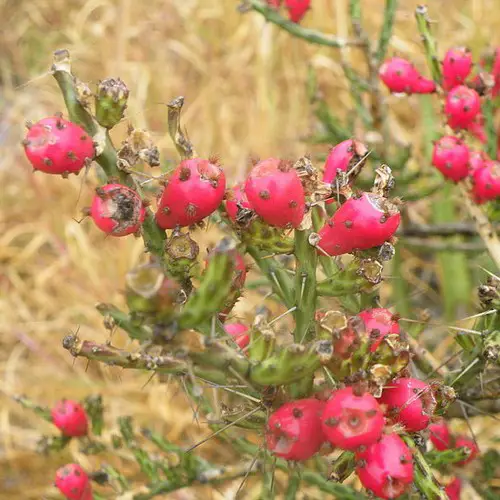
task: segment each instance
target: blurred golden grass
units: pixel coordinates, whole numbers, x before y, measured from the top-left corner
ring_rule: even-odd
[[[121,76],[132,90],[128,116],[134,125],[150,129],[165,158],[175,159],[175,153],[166,134],[165,102],[180,94],[186,97],[184,121],[200,154],[219,153],[233,181],[242,178],[249,154],[295,157],[308,151],[300,139],[315,126],[306,99],[305,85],[309,64],[316,69],[322,90],[335,113],[343,117],[351,105],[336,51],[307,45],[267,24],[256,14],[238,14],[235,0],[199,0],[134,2],[130,0],[0,0],[0,151],[0,347],[0,498],[41,498],[47,491],[54,469],[71,456],[87,463],[73,446],[67,454],[48,459],[37,457],[31,451],[41,431],[50,433],[52,428],[10,401],[10,394],[23,393],[47,405],[64,396],[80,398],[97,390],[105,395],[109,417],[130,413],[140,422],[154,422],[173,439],[195,439],[200,434],[192,423],[192,412],[182,391],[153,382],[142,390],[146,375],[93,366],[87,371],[82,360],[75,363],[60,346],[61,338],[79,325],[82,336],[104,341],[107,335],[93,306],[98,300],[122,304],[123,275],[141,254],[141,243],[132,239],[106,239],[87,222],[76,224],[80,208],[88,202],[93,180],[80,177],[65,180],[32,174],[19,146],[25,119],[35,120],[64,107],[53,79],[47,73],[54,49],[65,47],[71,50],[75,74],[91,84],[106,76]],[[440,0],[429,5],[441,45],[468,44],[477,54],[484,43],[499,44],[500,13],[497,0]],[[343,36],[348,35],[347,0],[315,0],[304,24]],[[422,70],[424,65],[413,20],[414,0],[402,0],[390,51],[410,54]],[[416,100],[402,105],[395,102],[393,125],[403,138],[419,141]],[[383,0],[365,0],[364,7],[367,28],[373,33],[381,19]],[[204,490],[206,498],[224,498],[217,490]],[[127,126],[120,124],[115,137],[120,140]],[[354,61],[359,55],[352,51],[348,56]]]

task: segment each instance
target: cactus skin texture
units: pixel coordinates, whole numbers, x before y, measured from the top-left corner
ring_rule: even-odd
[[[378,400],[380,404],[387,405],[386,415],[396,423],[402,424],[408,432],[417,432],[426,428],[430,424],[430,419],[434,413],[436,402],[430,386],[421,380],[403,377],[392,381],[389,386],[385,388],[381,396]]]
[[[420,75],[412,63],[403,58],[393,57],[382,64],[379,71],[379,75],[381,79],[391,92],[398,93],[412,93],[415,85]]]
[[[413,464],[411,451],[401,438],[396,434],[391,434],[383,435],[379,441],[367,447],[364,451],[357,454],[358,464],[356,472],[364,487],[370,490],[377,496],[384,499],[393,499],[398,497],[408,490],[413,480]]]
[[[266,430],[266,440],[268,449],[275,455],[288,460],[302,461],[308,459],[318,452],[325,439],[320,424],[320,418],[325,403],[314,398],[291,401],[283,405],[270,416]]]
[[[351,386],[333,392],[325,407],[322,417],[322,426],[325,436],[332,445],[347,450],[354,450],[362,446],[367,446],[379,440],[382,434],[385,422],[383,413],[376,399],[370,394],[354,390]]]
[[[460,139],[454,136],[442,136],[434,145],[432,159],[432,164],[448,179],[457,182],[465,178],[469,173],[469,157],[470,155],[468,146]]]
[[[323,182],[334,184],[340,171],[347,173],[354,167],[361,164],[365,156],[368,152],[368,148],[362,143],[354,139],[348,139],[350,140],[343,141],[330,149],[324,167]],[[333,203],[334,200],[328,200],[327,204]]]
[[[231,287],[233,274],[236,264],[236,248],[234,242],[228,239],[223,239],[214,250],[203,275],[199,287],[191,295],[185,305],[180,316],[179,323],[182,328],[193,328],[211,318],[212,314],[218,312],[223,306]]]
[[[45,118],[30,126],[23,142],[26,155],[34,169],[50,174],[66,176],[71,173],[77,174],[93,159],[95,152],[92,139],[83,128],[64,119],[60,116],[54,116]]]
[[[482,204],[488,201],[494,200],[500,196],[500,163],[491,161],[486,161],[483,167],[477,168],[473,171],[472,176],[473,183],[472,192],[476,203]]]
[[[269,158],[256,164],[251,171],[245,184],[245,193],[249,202],[257,214],[267,223],[272,226],[283,227],[287,226],[298,227],[303,220],[305,209],[305,198],[303,186],[295,170],[289,162],[273,158]]]
[[[448,91],[455,87],[463,84],[470,73],[473,66],[472,55],[470,50],[464,47],[456,47],[448,50],[445,55],[442,68],[443,74],[443,88]]]
[[[381,245],[392,237],[398,228],[400,221],[400,213],[396,206],[380,195],[365,192],[358,196],[350,198],[339,208],[328,222],[319,232],[320,239],[318,252],[322,254],[326,253],[332,256],[342,255],[357,250],[365,250]]]
[[[121,121],[124,115],[124,112],[127,106],[127,102],[129,94],[129,89],[120,78],[108,78],[99,82],[95,98],[96,120],[100,125],[106,128],[111,129]]]
[[[446,98],[444,110],[448,120],[448,125],[454,129],[464,129],[471,125],[478,116],[481,109],[481,101],[478,94],[475,90],[461,84],[460,86],[454,87],[448,94]]]
[[[63,399],[57,403],[51,412],[52,420],[54,424],[61,432],[65,437],[78,437],[85,436],[88,431],[88,418],[84,408],[77,402],[70,400]]]
[[[71,500],[92,500],[93,498],[91,484],[87,473],[77,464],[68,464],[57,470],[55,482],[56,486],[66,499]]]
[[[170,229],[193,225],[200,222],[214,212],[222,202],[224,196],[226,184],[224,172],[219,165],[208,160],[195,158],[182,161],[169,177],[160,199],[156,216],[157,224],[164,229]]]

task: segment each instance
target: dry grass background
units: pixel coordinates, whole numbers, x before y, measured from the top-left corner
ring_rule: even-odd
[[[132,123],[151,130],[165,158],[176,158],[166,135],[166,109],[163,103],[178,95],[186,96],[185,123],[199,152],[220,154],[232,180],[242,177],[249,154],[296,156],[308,151],[300,139],[313,125],[304,90],[308,64],[317,69],[320,84],[333,110],[342,116],[350,104],[336,51],[309,46],[264,23],[258,14],[238,14],[235,0],[87,0],[0,0],[0,343],[0,499],[42,498],[48,491],[54,469],[72,456],[84,465],[92,465],[73,447],[65,454],[48,459],[36,456],[32,451],[39,434],[53,429],[11,402],[9,395],[22,392],[47,405],[64,396],[79,398],[97,391],[105,394],[109,418],[132,412],[140,422],[153,422],[173,439],[195,440],[200,433],[192,422],[192,413],[182,391],[153,382],[141,390],[148,374],[122,373],[114,369],[91,366],[87,372],[83,361],[74,362],[60,346],[61,337],[79,325],[82,336],[105,341],[106,333],[93,307],[96,301],[122,302],[123,276],[141,254],[140,242],[133,239],[106,239],[88,223],[77,224],[79,209],[88,202],[92,180],[88,179],[78,202],[82,177],[65,180],[32,174],[19,145],[25,119],[35,120],[64,107],[52,77],[47,74],[53,49],[65,47],[71,50],[75,74],[90,83],[107,76],[121,76],[132,90],[128,115]],[[442,0],[429,2],[440,44],[468,44],[477,52],[484,43],[499,43],[500,23],[498,0]],[[347,34],[347,0],[315,0],[304,25],[343,35]],[[402,0],[391,50],[413,54],[418,66],[424,68],[413,21],[414,0]],[[412,105],[398,106],[394,121],[403,136],[420,140]],[[383,0],[364,0],[366,21],[372,31],[380,22]],[[204,490],[204,498],[224,498],[218,490]],[[115,132],[119,140],[126,128],[125,123]]]

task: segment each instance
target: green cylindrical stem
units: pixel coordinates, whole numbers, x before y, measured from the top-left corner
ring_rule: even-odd
[[[127,332],[130,338],[144,341],[150,339],[152,335],[152,332],[150,328],[143,326],[139,326],[134,323],[131,318],[130,315],[120,310],[115,306],[111,304],[99,303],[96,308],[100,314],[106,318],[108,317],[112,319],[117,326]]]
[[[92,433],[96,436],[100,436],[102,432],[104,424],[103,415],[104,411],[102,399],[101,395],[97,394],[88,396],[84,401],[84,406],[87,413],[91,421],[92,429]]]
[[[495,103],[493,99],[485,99],[484,103],[482,108],[485,119],[485,129],[487,137],[487,152],[490,158],[497,158],[498,137],[498,133],[495,124],[495,115],[498,108],[498,101]]]
[[[118,423],[121,435],[126,445],[131,451],[135,458],[143,473],[147,475],[152,482],[159,482],[161,478],[158,464],[152,459],[146,451],[139,446],[136,440],[132,426],[132,419],[129,417],[118,417]]]
[[[139,369],[179,375],[184,375],[190,373],[190,367],[187,362],[169,355],[155,356],[138,352],[131,352],[119,349],[107,344],[99,344],[91,341],[81,340],[76,335],[68,335],[63,340],[63,347],[68,350],[75,357],[83,357],[90,360],[94,360],[112,366],[119,366],[129,369]],[[193,374],[216,384],[223,384],[227,382],[227,374],[207,367],[194,365],[192,369]]]
[[[290,473],[289,475],[287,488],[285,493],[284,500],[296,500],[297,493],[298,493],[301,481],[300,472],[294,469],[290,469]]]
[[[445,491],[441,489],[439,484],[433,474],[429,465],[411,437],[407,436],[401,436],[412,452],[414,461],[414,478],[415,484],[419,492],[428,500],[449,500],[449,498]]]
[[[275,354],[259,364],[252,366],[250,373],[250,379],[254,382],[263,385],[278,385],[289,384],[307,377],[321,366],[321,359],[320,355],[322,348],[323,342],[319,342],[308,346],[304,346],[300,344],[294,344],[284,347]]]
[[[324,34],[320,32],[302,27],[298,24],[291,21],[284,17],[274,8],[269,6],[267,3],[260,0],[247,0],[246,4],[252,9],[264,16],[266,20],[278,26],[292,35],[305,40],[310,43],[335,48],[341,48],[353,45],[359,45],[359,41],[355,40],[347,40],[331,35]]]
[[[425,454],[424,457],[430,467],[439,468],[445,465],[455,464],[463,461],[467,459],[469,455],[464,448],[458,448],[442,451],[431,451]]]
[[[22,395],[14,396],[13,399],[23,407],[32,411],[37,415],[43,419],[47,421],[52,423],[52,419],[51,410],[49,407],[45,407],[37,405],[32,401],[28,398]]]
[[[349,451],[345,451],[332,463],[332,469],[329,476],[331,480],[341,483],[347,479],[354,471],[356,465],[356,461],[354,453]]]
[[[390,39],[392,35],[393,27],[397,9],[398,4],[398,0],[386,0],[385,5],[383,22],[381,30],[377,48],[375,56],[377,63],[380,64],[384,59],[389,45]]]
[[[428,64],[432,77],[436,82],[440,82],[442,77],[440,64],[438,56],[437,47],[435,39],[431,33],[427,7],[424,5],[419,5],[416,9],[415,14],[418,30],[421,36]]]
[[[276,342],[276,338],[273,331],[269,330],[262,333],[258,328],[253,328],[250,333],[250,342],[248,348],[249,359],[254,362],[263,361],[272,355]]]
[[[314,338],[315,330],[314,319],[317,299],[316,280],[317,253],[315,248],[309,244],[309,239],[310,231],[305,231],[295,230],[295,253],[297,265],[295,271],[295,303],[296,309],[294,314],[295,320],[294,341],[301,344],[304,340],[308,341]]]
[[[214,250],[199,286],[190,296],[183,309],[179,321],[180,328],[195,328],[198,324],[202,323],[219,311],[220,311],[230,290],[235,261],[233,254],[235,249],[234,243],[229,240],[222,240],[218,246]]]
[[[250,370],[250,361],[246,356],[239,351],[229,346],[214,340],[206,338],[206,349],[201,352],[191,352],[190,357],[195,363],[201,366],[207,366],[213,369],[217,369],[224,373],[229,368],[231,368],[242,377],[246,378]]]
[[[102,471],[107,474],[109,483],[114,486],[122,493],[126,492],[131,488],[125,476],[110,465],[107,464],[102,467]]]
[[[272,257],[266,259],[259,250],[252,246],[247,246],[247,252],[254,260],[261,271],[268,279],[274,291],[284,302],[288,308],[293,308],[295,301],[293,289],[293,280],[289,273]]]

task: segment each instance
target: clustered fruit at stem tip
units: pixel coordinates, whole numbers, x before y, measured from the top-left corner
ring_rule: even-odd
[[[394,57],[385,61],[380,68],[380,78],[391,92],[397,94],[412,94],[437,93],[443,100],[443,113],[445,120],[446,133],[434,143],[432,163],[442,174],[445,178],[455,182],[467,182],[467,188],[476,204],[481,204],[498,199],[500,195],[500,152],[497,144],[497,156],[492,158],[487,154],[488,138],[483,110],[487,105],[495,100],[500,93],[500,48],[494,51],[490,67],[486,68],[486,62],[483,58],[475,67],[470,49],[455,46],[447,51],[442,62],[442,76],[441,81],[434,82],[423,77],[411,62],[400,57]]]

